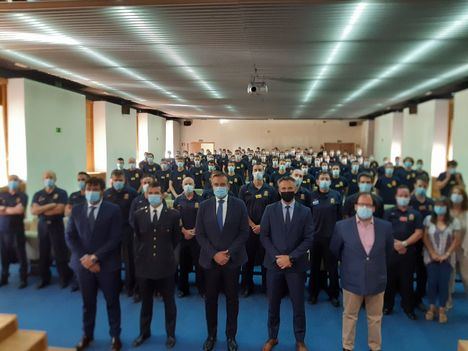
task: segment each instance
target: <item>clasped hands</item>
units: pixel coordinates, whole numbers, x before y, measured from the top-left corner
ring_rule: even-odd
[[[289,256],[287,255],[277,255],[276,257],[275,255],[276,261],[276,263],[282,270],[285,269],[292,267],[292,263]]]
[[[186,240],[190,240],[194,238],[195,234],[195,229],[188,229],[182,228],[182,233],[185,239]]]
[[[222,266],[226,265],[228,262],[230,258],[230,254],[228,250],[223,251],[218,252],[214,255],[214,259],[216,263]]]
[[[97,273],[100,272],[100,266],[98,262],[97,261],[97,257],[94,255],[85,254],[80,260],[81,263],[83,267],[87,269],[93,273]]]
[[[401,255],[402,255],[406,254],[407,250],[407,249],[404,245],[403,247],[402,241],[396,240],[394,240],[394,247],[395,251],[396,251]]]

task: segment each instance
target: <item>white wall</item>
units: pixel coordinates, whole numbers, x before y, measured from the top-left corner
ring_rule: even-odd
[[[269,148],[276,147],[285,148],[294,146],[319,148],[324,142],[352,142],[359,145],[363,145],[362,132],[362,126],[349,127],[348,121],[322,121],[290,120],[194,120],[190,127],[180,126],[180,136],[181,147],[187,149],[190,142],[214,142],[216,149],[220,147],[233,149],[239,147],[262,147]]]
[[[454,115],[452,131],[453,158],[459,163],[459,171],[464,175],[466,183],[468,176],[468,106],[468,89],[459,92],[454,95]]]
[[[166,122],[165,118],[145,113],[138,113],[138,135],[139,155],[138,160],[142,160],[144,152],[147,151],[152,152],[155,156],[156,162],[165,157],[166,139]]]
[[[394,113],[390,113],[379,117],[374,120],[374,134],[373,139],[374,147],[374,155],[376,160],[381,163],[384,157],[390,157],[391,154],[393,135]]]
[[[28,182],[28,192],[31,196],[35,192],[43,187],[42,176],[43,171],[50,169],[56,172],[58,180],[58,186],[65,189],[69,192],[76,188],[76,172],[86,168],[86,128],[85,123],[86,115],[85,96],[62,89],[25,79],[10,79],[8,83],[8,117],[10,174],[17,174]],[[56,128],[60,128],[62,132],[56,132]]]

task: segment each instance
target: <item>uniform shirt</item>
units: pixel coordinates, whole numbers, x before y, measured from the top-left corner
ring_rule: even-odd
[[[212,188],[211,181],[211,176],[212,172],[208,171],[205,171],[203,174],[203,182],[204,186],[203,189],[210,189]]]
[[[11,232],[24,232],[24,214],[18,215],[8,215],[0,215],[0,232],[6,233]],[[26,194],[22,192],[18,191],[13,194],[12,195],[9,191],[0,193],[0,206],[11,207],[16,207],[20,202],[25,210],[27,205],[28,198]]]
[[[282,174],[278,171],[274,173],[273,173],[271,177],[271,183],[274,188],[278,188],[278,180],[282,178],[283,177],[291,175],[286,170],[286,172]]]
[[[160,182],[162,192],[167,192],[169,187],[169,182],[171,171],[169,170],[164,171],[162,170],[158,170],[155,177],[158,182],[159,184]]]
[[[72,193],[71,193],[68,199],[68,205],[71,205],[72,207],[86,203],[86,199],[85,195],[82,194],[81,191],[77,191]]]
[[[320,239],[329,238],[332,236],[336,222],[341,219],[341,210],[342,198],[340,193],[334,190],[330,190],[326,193],[323,193],[318,190],[311,193],[311,210],[315,234],[314,238]]]
[[[311,192],[305,188],[301,186],[295,195],[295,200],[302,204],[303,205],[310,208],[311,204]]]
[[[306,176],[305,174],[301,185],[305,188],[310,191],[313,191],[314,189],[315,179],[311,176],[307,174]]]
[[[247,163],[243,160],[242,160],[238,162],[235,162],[235,168],[234,172],[238,175],[239,175],[243,180],[245,176],[245,172],[248,167],[246,164]]]
[[[144,175],[150,175],[154,177],[156,176],[156,172],[162,169],[159,164],[155,163],[154,162],[151,166],[149,163],[145,163],[141,169],[142,170]]]
[[[425,177],[429,180],[431,179],[427,171],[421,169],[421,170],[416,169],[415,172],[416,172],[416,176],[417,178],[420,177]]]
[[[349,196],[347,196],[342,209],[342,215],[346,218],[351,217],[356,215],[355,207],[354,206],[356,203],[358,198],[359,192]],[[371,195],[373,199],[373,201],[375,208],[374,216],[379,218],[383,218],[384,213],[384,209],[383,202],[380,196],[372,193]]]
[[[235,195],[233,196],[238,197],[240,189],[244,183],[243,178],[236,173],[233,175],[229,175],[229,173],[227,177],[230,185],[230,191]]]
[[[188,171],[184,169],[184,170],[181,171],[177,170],[172,171],[170,175],[170,181],[172,181],[172,185],[174,189],[177,194],[181,194],[183,191],[182,182],[185,177],[190,177],[190,175]]]
[[[410,170],[406,170],[405,168],[399,168],[396,172],[396,176],[399,180],[401,184],[407,185],[410,189],[411,193],[413,191],[415,182],[416,180],[416,173],[417,172],[412,169]]]
[[[158,221],[161,215],[162,210],[164,206],[162,204],[156,207],[150,206],[151,216],[151,222],[154,222],[154,216],[156,216],[156,221]]]
[[[66,205],[68,200],[67,192],[60,188],[54,186],[52,192],[48,193],[43,189],[35,193],[33,197],[32,204],[36,203],[40,206],[53,203],[62,204]],[[62,220],[64,215],[63,214],[51,216],[46,216],[45,214],[41,214],[38,216],[39,220]]]
[[[379,190],[379,195],[382,199],[384,204],[395,204],[395,199],[396,191],[400,183],[398,178],[392,175],[392,177],[383,176],[378,179],[375,185],[375,189]]]
[[[359,192],[358,178],[359,172],[355,174],[351,172],[350,172],[345,175],[345,176],[348,182],[348,188],[347,195],[349,196],[355,194]]]
[[[174,202],[173,207],[179,211],[182,223],[182,226],[186,229],[191,229],[195,228],[196,218],[200,202],[202,202],[202,198],[198,194],[194,192],[192,199],[189,200],[184,193],[177,197]]]
[[[348,183],[344,176],[340,176],[337,178],[332,177],[331,180],[331,189],[339,192],[342,197],[348,185]]]
[[[145,207],[149,206],[149,203],[144,194],[139,194],[138,196],[134,198],[132,202],[130,207],[128,219],[129,223],[133,228],[134,226],[134,216],[135,212]]]
[[[223,209],[222,218],[223,226],[224,224],[226,219],[227,211],[228,199],[229,195],[228,195],[221,199],[216,198],[216,211],[215,215],[217,216],[218,211],[220,203],[220,201],[223,201],[223,206],[222,211]]]
[[[122,225],[129,225],[129,218],[130,210],[132,202],[138,195],[136,191],[126,185],[123,190],[119,191],[116,190],[112,187],[105,190],[104,195],[104,200],[109,201],[119,206],[121,211],[122,217]]]
[[[455,185],[460,185],[457,181],[456,176],[457,175],[454,174],[450,175],[450,179],[446,186],[441,189],[440,190],[441,195],[442,195],[446,197],[450,197],[452,189]],[[437,180],[440,181],[444,181],[446,177],[447,172],[443,172],[438,176]],[[463,175],[459,174],[460,179],[463,180],[462,176]]]
[[[251,183],[242,186],[239,192],[239,197],[246,205],[248,212],[249,217],[256,225],[260,224],[266,206],[279,200],[279,196],[276,190],[268,184],[264,182],[262,186],[258,189]]]
[[[424,202],[420,203],[414,194],[411,198],[409,206],[420,213],[423,219],[432,214],[434,205],[434,201],[430,198],[426,197],[425,198]]]
[[[137,191],[138,191],[139,188],[141,184],[141,179],[143,176],[143,171],[140,169],[135,168],[134,170],[128,169],[124,170],[126,179],[127,185]]]
[[[408,239],[417,229],[423,229],[423,220],[421,214],[417,211],[408,206],[407,211],[403,211],[395,207],[385,210],[384,219],[392,223],[393,232],[393,236],[395,240],[404,241]],[[413,252],[415,247],[416,246],[412,245],[408,247],[408,252]]]
[[[198,167],[192,166],[189,171],[190,175],[190,177],[194,179],[195,187],[195,188],[200,189],[204,188],[203,187],[203,177],[204,171],[202,167]]]

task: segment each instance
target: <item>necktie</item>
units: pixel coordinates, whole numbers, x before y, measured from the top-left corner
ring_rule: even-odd
[[[285,221],[286,226],[289,226],[291,224],[290,207],[289,205],[284,208],[286,208],[286,212]]]
[[[223,221],[223,208],[224,200],[219,200],[218,202],[217,219],[218,225],[221,232],[223,229],[224,224]]]
[[[153,221],[152,221],[154,225],[156,225],[158,221],[158,219],[157,210],[152,210],[154,211],[153,214]]]
[[[90,210],[90,212],[88,216],[89,225],[91,230],[91,233],[94,229],[95,221],[95,213],[96,207],[92,206]]]

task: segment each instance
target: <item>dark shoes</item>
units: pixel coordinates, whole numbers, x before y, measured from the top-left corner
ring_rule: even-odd
[[[413,312],[406,312],[406,316],[411,320],[417,320],[417,317],[415,313]]]
[[[27,285],[27,280],[21,280],[20,285],[19,283],[18,289],[22,289],[26,288],[28,284]]]
[[[238,345],[235,339],[233,338],[229,338],[228,337],[227,344],[228,351],[237,351],[238,349]]]
[[[120,351],[122,348],[122,344],[120,338],[116,337],[112,338],[111,346],[111,350],[114,351]]]
[[[171,336],[168,336],[166,340],[166,347],[167,349],[171,349],[175,346],[176,342],[175,337]]]
[[[188,292],[180,291],[178,293],[178,297],[181,298],[183,298],[189,295],[189,294]]]
[[[79,343],[75,346],[76,350],[78,351],[82,351],[89,347],[93,340],[93,338],[87,336],[83,336]]]
[[[42,281],[37,285],[37,289],[42,289],[48,286],[49,284],[50,286],[50,281]]]
[[[132,342],[133,347],[138,347],[144,343],[150,336],[149,334],[141,334]]]
[[[212,351],[214,349],[216,342],[216,338],[212,337],[208,337],[204,343],[203,347],[203,351]]]
[[[316,305],[317,303],[317,297],[313,296],[310,296],[308,300],[308,303],[312,305]]]
[[[271,339],[267,340],[262,349],[262,351],[270,351],[278,344],[278,340],[276,339]]]
[[[339,300],[335,298],[331,298],[330,301],[331,305],[335,307],[339,307],[340,305],[340,304]]]
[[[249,296],[252,294],[253,290],[252,288],[248,287],[247,287],[243,289],[242,288],[241,295],[244,298],[250,297]]]
[[[383,314],[386,315],[391,315],[393,313],[393,309],[389,308],[384,308],[383,310]]]

